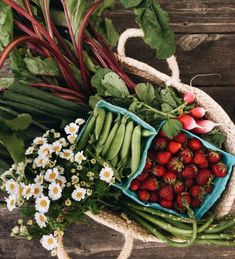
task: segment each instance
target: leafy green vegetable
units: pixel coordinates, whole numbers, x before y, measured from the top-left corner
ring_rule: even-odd
[[[218,148],[222,148],[226,140],[226,135],[218,128],[214,128],[212,131],[206,134],[202,134],[201,137],[210,143],[218,147]]]
[[[35,75],[50,76],[59,76],[60,74],[59,68],[58,67],[54,59],[50,58],[43,59],[39,57],[33,57],[29,58],[24,58],[23,60],[29,72]]]
[[[91,96],[89,99],[89,106],[93,109],[94,109],[97,103],[101,100],[102,100],[102,96],[101,98],[99,95],[93,95],[95,96]]]
[[[14,81],[14,77],[1,77],[0,80],[0,87],[5,87],[3,88],[7,87],[6,88],[10,86]]]
[[[27,129],[32,122],[33,122],[32,117],[28,114],[21,114],[16,117],[16,118],[11,120],[7,120],[5,119],[4,121],[7,127],[13,131],[21,131]],[[0,120],[1,122],[1,118]]]
[[[179,134],[182,129],[182,124],[176,119],[168,119],[164,124],[162,128],[163,132],[167,135],[166,136],[172,139],[175,136]]]
[[[104,96],[105,94],[106,89],[104,87],[102,81],[103,80],[105,75],[113,71],[109,69],[107,69],[101,68],[103,69],[99,69],[96,73],[91,79],[91,82],[92,86],[96,88],[99,95]]]
[[[147,104],[152,102],[155,98],[155,92],[153,86],[149,83],[139,83],[141,84],[137,84],[135,90],[137,96],[139,100],[144,102],[147,103]]]
[[[125,8],[131,8],[136,7],[142,2],[144,1],[142,0],[121,0],[121,1]]]

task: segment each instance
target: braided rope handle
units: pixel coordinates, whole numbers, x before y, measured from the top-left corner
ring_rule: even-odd
[[[123,32],[120,36],[118,44],[117,51],[119,56],[118,57],[121,61],[125,61],[125,63],[128,63],[133,65],[138,68],[138,67],[145,70],[151,71],[162,81],[166,83],[166,85],[179,85],[180,81],[180,74],[178,64],[176,60],[176,57],[173,55],[167,59],[166,60],[170,69],[172,73],[171,77],[168,76],[142,62],[136,60],[128,57],[126,57],[125,50],[125,46],[128,39],[133,38],[139,37],[142,38],[144,37],[144,33],[141,29],[131,28]]]

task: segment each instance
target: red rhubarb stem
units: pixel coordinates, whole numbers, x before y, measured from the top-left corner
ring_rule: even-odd
[[[64,94],[56,93],[52,93],[52,95],[62,98],[68,100],[73,101],[80,102],[82,101],[78,98],[74,96]]]
[[[45,20],[49,34],[52,39],[53,39],[53,33],[51,20],[50,16],[49,7],[50,2],[47,1],[49,0],[43,0],[43,4],[45,13]]]

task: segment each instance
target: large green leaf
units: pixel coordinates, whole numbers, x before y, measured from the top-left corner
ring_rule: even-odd
[[[16,117],[16,118],[11,120],[5,119],[4,122],[8,128],[12,130],[13,131],[21,131],[27,129],[32,122],[33,122],[32,117],[28,114],[21,114]],[[2,119],[1,121],[3,121]]]

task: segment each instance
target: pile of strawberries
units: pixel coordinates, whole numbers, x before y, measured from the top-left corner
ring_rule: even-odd
[[[225,177],[227,173],[227,166],[222,162],[222,158],[220,153],[208,149],[203,146],[200,140],[196,138],[189,138],[183,131],[172,140],[166,137],[162,131],[161,131],[155,139],[149,152],[145,167],[141,174],[130,183],[130,190],[136,192],[140,200],[144,202],[158,203],[163,207],[175,210],[179,212],[184,212],[186,203],[193,209],[198,208],[202,205],[205,195],[212,192],[213,188],[213,180],[217,177]]]

